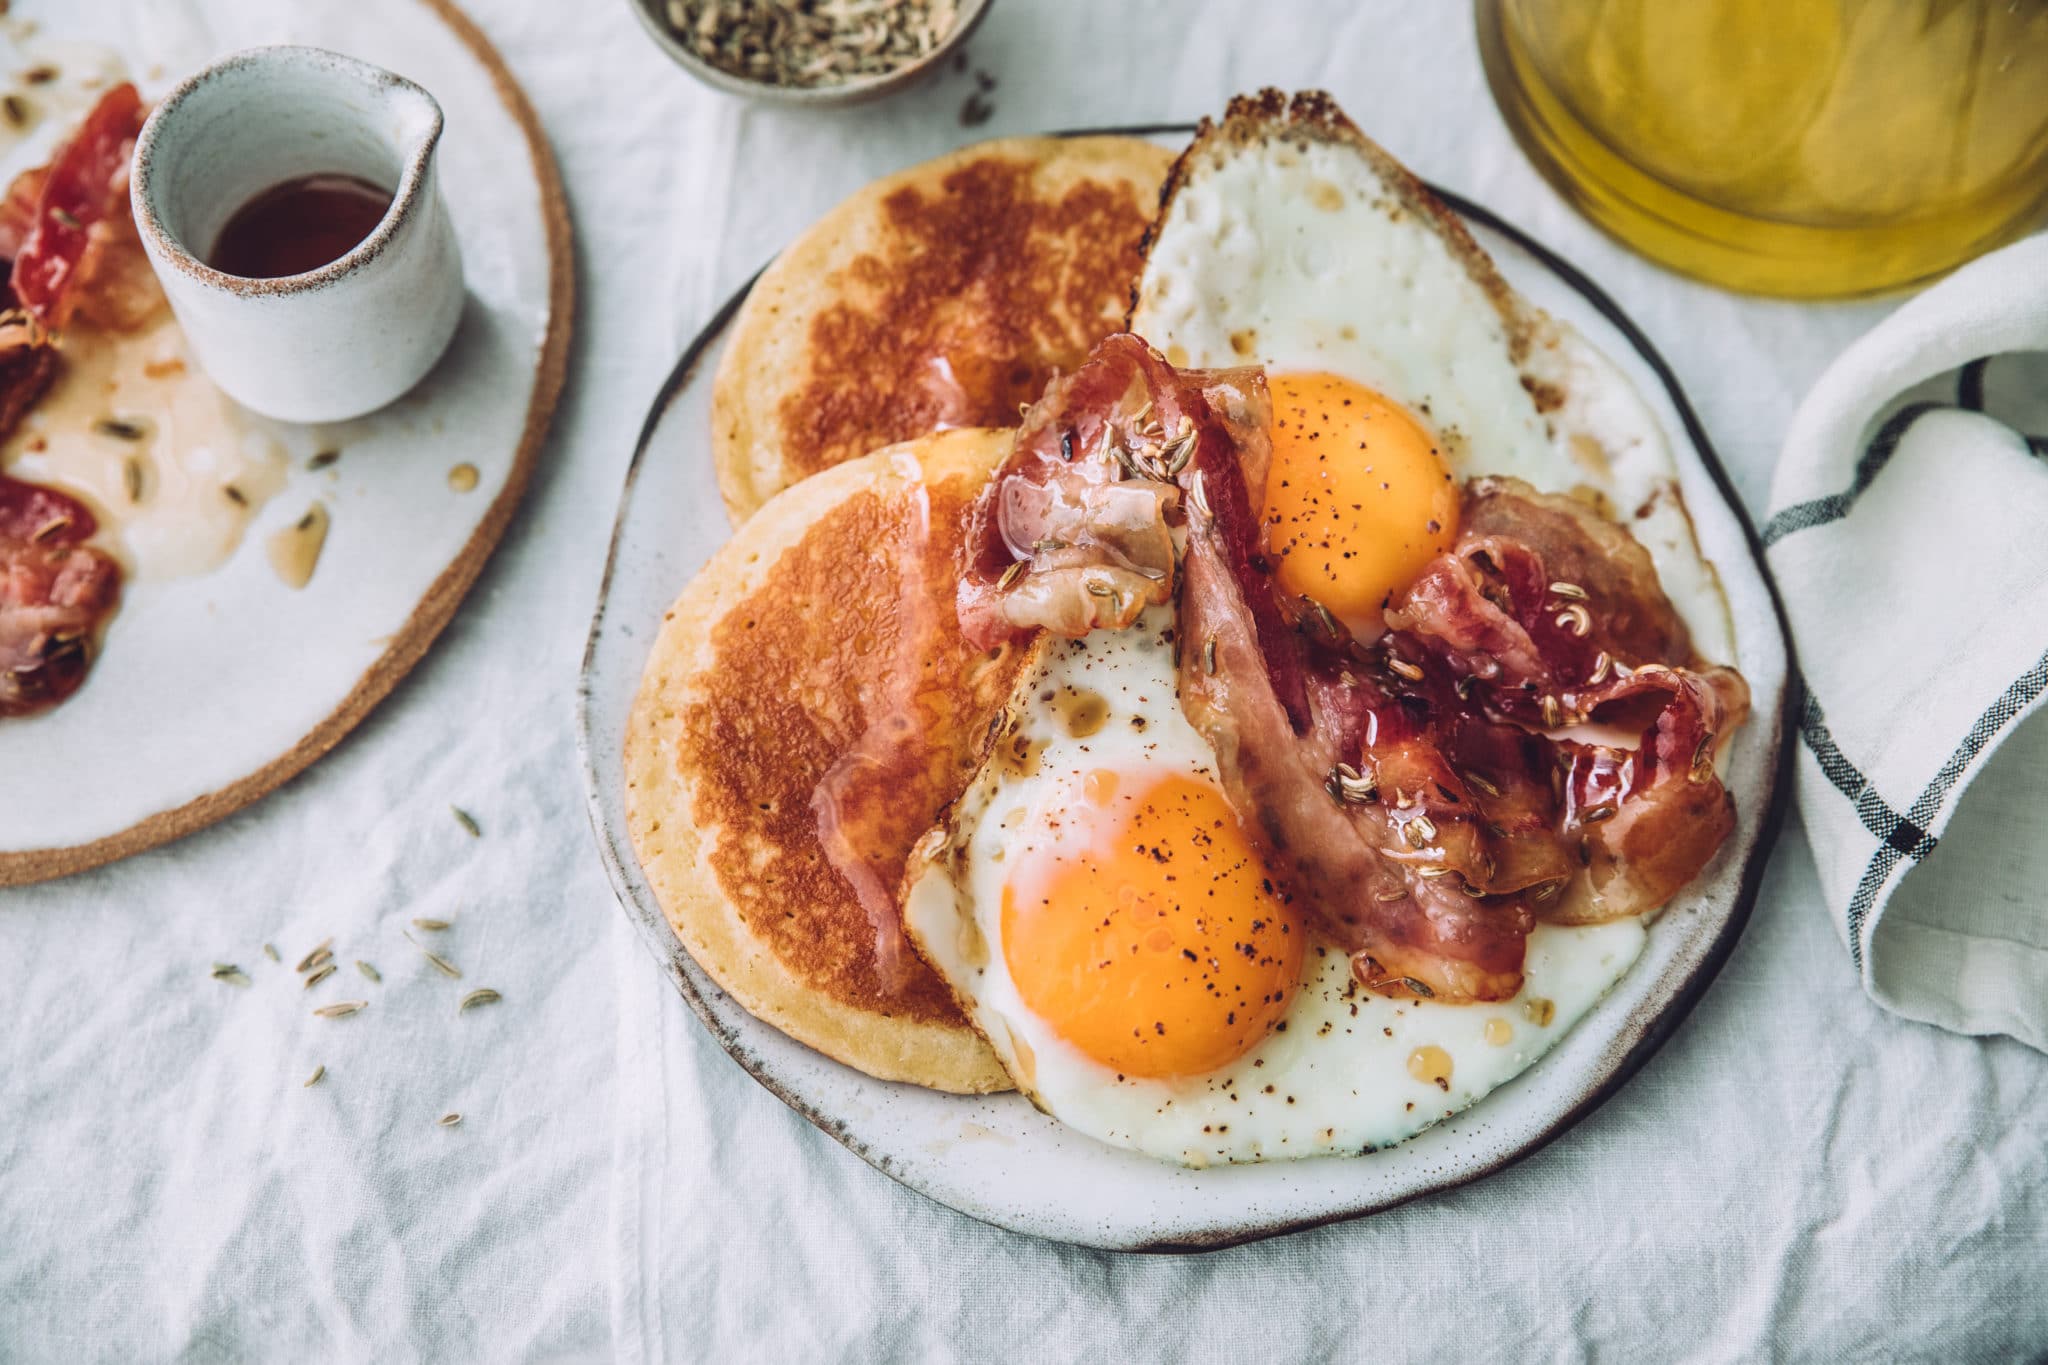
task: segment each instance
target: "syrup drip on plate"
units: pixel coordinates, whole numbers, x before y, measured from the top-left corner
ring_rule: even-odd
[[[901,991],[908,982],[912,959],[895,894],[900,869],[872,857],[869,850],[891,846],[874,826],[889,821],[890,813],[867,787],[899,765],[904,754],[921,742],[924,731],[916,699],[924,673],[923,652],[935,623],[930,591],[924,579],[924,545],[930,533],[930,498],[921,481],[912,484],[895,562],[903,567],[899,604],[901,625],[874,703],[867,708],[866,727],[856,741],[831,764],[814,789],[811,803],[824,856],[855,893],[874,930],[877,975],[886,990]]]
[[[288,466],[282,444],[250,418],[201,374],[176,323],[167,315],[141,333],[121,334],[75,326],[65,338],[63,370],[0,450],[0,467],[16,477],[52,484],[84,499],[98,515],[104,533],[125,551],[139,579],[168,579],[209,572],[232,556],[252,518],[284,485]]]

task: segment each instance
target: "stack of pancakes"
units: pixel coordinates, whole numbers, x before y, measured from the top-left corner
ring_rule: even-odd
[[[737,319],[714,384],[713,452],[734,535],[671,608],[648,664],[627,734],[628,807],[635,849],[677,935],[701,966],[751,1012],[825,1054],[874,1076],[967,1093],[1008,1088],[1009,1079],[934,972],[913,955],[893,964],[869,912],[825,853],[813,804],[820,785],[878,724],[899,727],[878,761],[852,765],[853,798],[873,815],[860,830],[863,857],[890,876],[973,773],[979,741],[1011,690],[1021,661],[1013,650],[985,656],[959,637],[953,610],[957,552],[968,507],[1008,450],[1019,407],[1123,323],[1141,247],[1174,154],[1141,140],[1092,137],[1002,140],[968,148],[869,185],[828,214],[763,273]],[[903,696],[904,660],[915,661],[913,693]]]

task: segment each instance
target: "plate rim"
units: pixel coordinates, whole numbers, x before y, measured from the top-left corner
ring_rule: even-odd
[[[456,0],[415,0],[443,24],[481,66],[497,96],[522,133],[535,177],[548,256],[548,322],[535,362],[534,387],[507,479],[458,553],[434,579],[381,655],[366,669],[336,707],[304,733],[288,750],[237,780],[105,836],[79,844],[0,852],[0,888],[55,880],[136,855],[197,832],[260,800],[326,755],[376,707],[418,663],[452,619],[521,505],[552,423],[566,379],[576,300],[574,237],[566,194],[553,150],[531,102],[498,51]]]
[[[1773,756],[1764,769],[1770,792],[1726,919],[1674,993],[1621,1055],[1600,1065],[1605,1074],[1560,1115],[1504,1153],[1395,1197],[1372,1199],[1357,1207],[1228,1230],[1212,1238],[1169,1238],[1110,1248],[1136,1254],[1179,1254],[1212,1251],[1371,1216],[1487,1178],[1541,1151],[1604,1104],[1638,1073],[1692,1012],[1719,975],[1749,922],[1788,813],[1794,747],[1788,721],[1803,687],[1780,593],[1752,518],[1670,363],[1619,304],[1579,268],[1521,228],[1464,196],[1425,181],[1426,187],[1464,219],[1502,234],[1577,293],[1623,336],[1662,386],[1705,471],[1741,531],[1743,542],[1768,597],[1785,657],[1785,678],[1772,726]],[[907,1190],[990,1227],[1051,1242],[1059,1240],[1010,1227],[970,1208],[961,1208],[905,1180],[885,1154],[876,1153],[831,1116],[796,1094],[720,1019],[676,959],[687,952],[663,918],[661,935],[636,912],[626,867],[637,862],[623,831],[608,829],[593,743],[591,679],[604,630],[629,505],[653,437],[678,394],[688,385],[757,282],[765,265],[739,284],[692,338],[658,388],[640,428],[625,476],[576,688],[576,739],[593,837],[619,907],[710,1036],[753,1080],[831,1139]],[[1049,137],[1193,135],[1196,123],[1165,122],[1062,130]]]

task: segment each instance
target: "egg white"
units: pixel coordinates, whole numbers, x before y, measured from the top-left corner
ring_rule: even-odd
[[[912,856],[904,909],[905,927],[952,988],[1022,1090],[1044,1111],[1100,1141],[1192,1166],[1362,1152],[1397,1143],[1471,1104],[1533,1063],[1594,1004],[1640,953],[1645,931],[1633,920],[1581,928],[1539,927],[1529,939],[1525,987],[1515,999],[1490,1006],[1390,1000],[1355,987],[1345,954],[1311,948],[1283,1023],[1236,1063],[1209,1074],[1171,1080],[1124,1078],[1082,1054],[1022,1002],[1004,957],[999,915],[1008,864],[1023,839],[1077,800],[1086,773],[1104,768],[1119,774],[1120,790],[1148,785],[1176,772],[1214,780],[1214,753],[1183,715],[1176,698],[1172,607],[1152,608],[1128,631],[1096,631],[1081,641],[1048,641],[1016,692],[993,758],[954,807],[945,826]],[[1449,1055],[1452,1071],[1444,1088],[1410,1074],[1409,1058],[1432,1044]],[[1099,729],[1073,734],[1077,697],[1106,702]]]

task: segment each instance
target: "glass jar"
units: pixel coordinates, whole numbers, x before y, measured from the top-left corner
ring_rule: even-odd
[[[1515,136],[1543,174],[1598,225],[1657,261],[1710,282],[1747,291],[1809,298],[1874,293],[1922,281],[2029,230],[2048,209],[2048,0],[1474,0],[1481,54],[1497,101]]]

